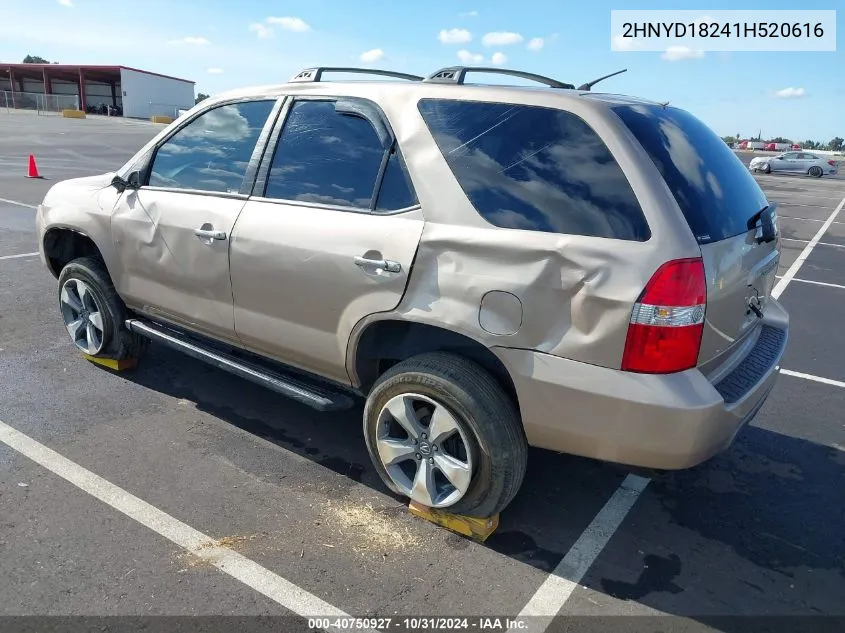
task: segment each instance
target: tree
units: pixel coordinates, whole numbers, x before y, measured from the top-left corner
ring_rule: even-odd
[[[829,142],[829,149],[836,151],[840,151],[843,147],[843,143],[845,143],[845,139],[837,136]]]
[[[48,64],[51,62],[39,56],[28,55],[24,58],[22,63],[29,64]]]
[[[803,144],[803,148],[806,149],[816,149],[818,148],[817,144],[813,141],[808,139]]]
[[[204,100],[209,98],[209,95],[201,92],[199,93],[198,93],[195,99],[195,104],[197,104]]]

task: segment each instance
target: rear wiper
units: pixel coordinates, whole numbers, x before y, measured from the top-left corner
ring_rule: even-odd
[[[747,228],[749,231],[756,228],[758,221],[761,223],[761,235],[757,239],[757,243],[766,243],[774,241],[777,237],[777,229],[774,219],[775,215],[776,203],[764,207],[750,217],[747,222]]]

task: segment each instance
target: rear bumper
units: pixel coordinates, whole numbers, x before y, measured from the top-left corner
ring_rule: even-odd
[[[757,414],[776,382],[788,336],[788,315],[777,302],[771,300],[762,326],[755,335],[759,338],[743,359],[714,386],[698,369],[667,375],[636,374],[585,364],[533,351],[499,348],[494,350],[510,372],[515,385],[529,445],[566,453],[636,466],[661,469],[681,469],[695,466],[730,446],[740,429]]]

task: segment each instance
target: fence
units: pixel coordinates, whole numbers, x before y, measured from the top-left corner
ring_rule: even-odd
[[[79,109],[79,98],[75,95],[47,95],[39,93],[0,91],[0,107],[4,107],[8,111],[15,109],[36,111],[39,115],[60,113],[64,109]]]

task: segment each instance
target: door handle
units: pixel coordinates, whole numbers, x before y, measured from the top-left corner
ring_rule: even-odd
[[[401,272],[401,264],[398,262],[387,260],[383,260],[371,259],[357,256],[353,259],[356,265],[362,268],[373,268],[387,272],[396,273]]]
[[[228,237],[224,231],[209,229],[198,228],[194,230],[195,236],[206,239],[217,240],[224,240]]]

